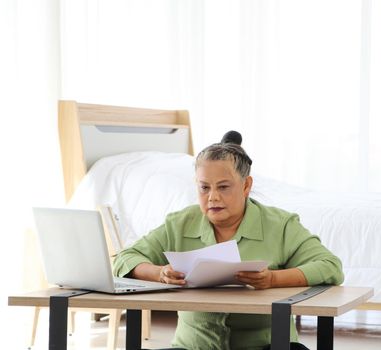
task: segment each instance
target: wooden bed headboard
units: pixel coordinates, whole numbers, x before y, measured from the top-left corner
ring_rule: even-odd
[[[189,114],[187,110],[160,110],[80,103],[73,101],[59,101],[58,118],[59,135],[64,179],[65,196],[67,201],[71,198],[80,181],[94,162],[103,157],[134,151],[155,151],[187,153],[193,156],[193,147]]]

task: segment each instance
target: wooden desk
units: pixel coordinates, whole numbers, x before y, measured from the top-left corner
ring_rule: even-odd
[[[112,295],[97,293],[90,293],[62,299],[67,300],[60,311],[56,308],[55,314],[60,312],[60,316],[50,314],[50,328],[58,329],[60,339],[66,339],[67,334],[65,312],[67,318],[67,307],[88,308],[127,309],[128,328],[126,326],[126,349],[140,349],[141,333],[141,310],[192,311],[238,313],[272,314],[272,304],[280,300],[286,299],[299,293],[306,292],[309,288],[281,288],[262,290],[256,290],[245,288],[226,287],[223,288],[174,290],[170,291],[139,294],[121,295]],[[307,315],[318,316],[318,349],[326,350],[333,349],[333,322],[333,318],[342,314],[362,304],[373,295],[373,288],[343,287],[339,286],[331,288],[309,299],[291,305],[290,313],[294,315]],[[67,289],[53,288],[16,296],[9,296],[7,305],[20,306],[50,306],[50,297],[75,292]],[[49,339],[49,349],[64,349],[61,344],[54,343],[53,339]],[[319,337],[324,338],[332,338],[328,340],[329,347],[326,341],[319,343]],[[284,344],[281,349],[289,349],[289,344]],[[55,325],[51,322],[60,322],[59,326]],[[50,332],[50,338],[57,336]],[[277,336],[273,329],[271,334]]]

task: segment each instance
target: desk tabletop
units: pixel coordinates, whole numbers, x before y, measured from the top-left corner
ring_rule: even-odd
[[[309,288],[277,288],[262,290],[258,290],[242,287],[220,287],[218,288],[192,289],[177,289],[166,291],[120,295],[113,295],[94,292],[69,298],[69,307],[82,308],[129,309],[141,309],[175,311],[193,311],[216,312],[271,314],[271,304],[276,301],[287,298],[304,291]],[[362,304],[373,295],[373,288],[365,287],[352,287],[334,286],[324,292],[304,301],[292,305],[291,313],[297,315],[328,316],[338,316],[357,307]],[[8,297],[8,305],[17,306],[49,306],[49,296],[63,294],[73,290],[58,288],[50,288],[43,290]]]

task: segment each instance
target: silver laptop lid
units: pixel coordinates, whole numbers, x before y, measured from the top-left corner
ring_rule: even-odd
[[[48,283],[82,289],[86,289],[111,293],[114,293],[114,284],[105,236],[101,218],[99,212],[95,211],[72,209],[46,208],[33,208],[34,215],[39,238],[40,245],[46,276]]]

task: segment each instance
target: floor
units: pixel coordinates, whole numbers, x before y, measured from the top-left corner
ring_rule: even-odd
[[[344,316],[340,317],[335,320],[335,350],[377,350],[381,350],[381,311],[352,311]],[[68,350],[83,350],[92,349],[105,350],[107,338],[107,317],[104,318],[97,322],[92,321],[89,312],[79,312],[76,316],[76,330],[73,335],[68,337]],[[152,335],[150,341],[143,341],[143,346],[148,349],[156,349],[168,346],[176,325],[176,314],[172,312],[154,312],[152,316]],[[14,314],[21,313],[17,322],[17,314],[13,317],[11,322],[8,322],[8,326],[13,326],[20,336],[16,337],[15,336],[9,337],[10,341],[5,348],[10,350],[17,349],[27,349],[27,335],[30,329],[31,317],[31,310],[27,308],[11,308]],[[316,349],[315,326],[315,318],[311,317],[302,317],[302,327],[300,331],[300,341],[312,350]],[[36,350],[47,350],[48,318],[48,309],[43,309],[40,315],[40,319],[36,337],[35,346],[31,349]],[[118,341],[118,349],[123,349],[124,343],[124,328],[125,320],[123,315],[123,319],[120,329],[120,335]]]

